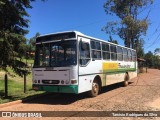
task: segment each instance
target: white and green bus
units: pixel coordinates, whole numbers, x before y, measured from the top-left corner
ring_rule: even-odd
[[[36,39],[36,45],[35,60],[33,70],[33,90],[63,93],[73,93],[77,94],[82,93],[87,91],[93,97],[98,95],[102,87],[116,83],[121,82],[126,86],[128,85],[128,81],[133,78],[137,76],[137,71],[136,50],[125,47],[109,42],[85,35],[79,32],[75,31],[70,31],[66,32],[62,32],[53,34],[49,34],[41,36]]]

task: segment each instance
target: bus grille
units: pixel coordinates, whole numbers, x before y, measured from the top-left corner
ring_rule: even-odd
[[[61,82],[58,80],[42,80],[42,83],[45,84],[59,84]]]

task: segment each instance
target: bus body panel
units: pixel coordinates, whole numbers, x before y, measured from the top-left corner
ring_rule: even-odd
[[[69,82],[70,78],[70,73],[68,72],[70,72],[68,69],[58,70],[53,69],[55,70],[51,70],[39,71],[34,71],[34,75],[36,76],[36,79],[41,80],[63,80]]]
[[[130,62],[116,61],[103,61],[103,69],[102,67],[103,75],[103,82],[102,86],[104,86],[120,82],[123,82],[124,80],[125,74],[128,72],[129,75],[131,79],[132,78],[136,77],[136,74],[134,74],[136,70],[136,67],[134,62]],[[125,68],[126,67],[128,68]]]
[[[77,66],[73,67],[56,67],[49,70],[48,69],[50,68],[33,68],[33,88],[40,91],[56,92],[65,93],[74,93],[78,94],[78,81],[77,70]],[[77,84],[76,82],[73,86],[73,84],[71,84],[71,80],[77,80]],[[63,85],[62,83],[63,80]],[[60,82],[57,82],[58,81]]]
[[[93,81],[96,76],[100,76],[102,85],[103,86],[114,84],[119,82],[123,82],[124,80],[125,75],[128,71],[128,73],[131,79],[137,76],[136,72],[136,63],[134,62],[119,61],[115,61],[109,60],[110,61],[99,59],[101,60],[93,60],[91,59],[86,66],[80,66],[79,64],[79,85],[78,89],[79,93],[88,91],[92,89],[92,85]],[[78,41],[80,41],[80,40],[84,42],[90,43],[90,41],[91,39],[81,36],[82,37],[78,37]],[[91,52],[91,47],[90,50]]]
[[[99,70],[98,72],[101,62],[97,63],[99,64],[92,64],[94,63],[90,60],[92,59],[90,59],[86,65],[82,66],[81,66],[79,62],[79,66],[78,74],[79,78],[79,85],[78,89],[79,93],[85,92],[91,90],[92,88],[92,83],[95,76],[95,73],[99,73]],[[80,41],[90,44],[90,39],[88,39],[83,37],[79,37],[77,38],[80,43]],[[80,50],[79,52],[79,58],[80,56]],[[95,61],[96,63],[99,61]],[[91,55],[89,56],[91,57]],[[79,46],[80,48],[80,45]]]
[[[93,61],[89,62],[87,66],[85,67],[80,66],[79,69],[79,90],[80,94],[82,92],[88,91],[92,89],[92,85],[93,81],[96,76],[100,76],[101,78],[102,72],[102,62],[99,60],[95,60],[97,61]]]

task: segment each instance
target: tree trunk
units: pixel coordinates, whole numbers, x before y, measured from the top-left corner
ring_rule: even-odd
[[[127,41],[127,47],[131,48],[130,47],[130,37]]]
[[[132,46],[131,44],[133,50],[134,48],[134,38],[131,38],[131,42]]]

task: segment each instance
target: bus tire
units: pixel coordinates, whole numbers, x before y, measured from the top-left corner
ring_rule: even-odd
[[[126,87],[128,86],[129,76],[128,72],[126,73],[125,74],[124,79],[123,86]]]
[[[89,91],[89,96],[92,97],[96,97],[99,93],[100,89],[100,85],[98,81],[98,80],[95,79],[92,84],[92,89],[93,90]]]

